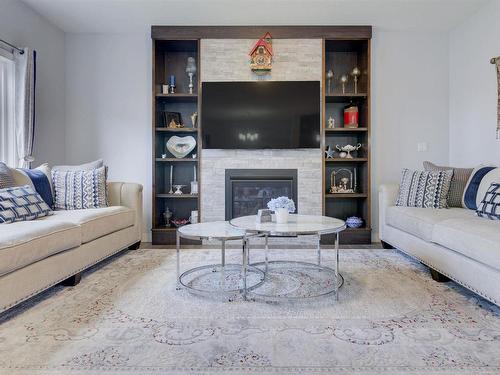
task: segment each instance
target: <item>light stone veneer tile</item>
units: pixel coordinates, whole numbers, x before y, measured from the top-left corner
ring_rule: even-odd
[[[306,150],[203,150],[201,161],[201,189],[202,193],[201,208],[201,221],[225,220],[225,169],[298,169],[298,202],[299,214],[320,214],[322,199],[322,152],[318,149]],[[281,81],[290,80],[322,80],[322,43],[321,39],[273,39],[274,59],[272,73],[266,76],[258,76],[249,69],[249,50],[257,40],[251,39],[202,39],[200,45],[202,60],[200,60],[202,81],[246,81],[269,80]],[[305,237],[293,242],[299,244],[311,244],[316,240]],[[273,239],[273,243],[288,242],[289,240]]]

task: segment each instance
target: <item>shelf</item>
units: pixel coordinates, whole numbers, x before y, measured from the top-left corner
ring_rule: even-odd
[[[198,160],[198,158],[156,158],[155,160],[158,162],[197,162]]]
[[[152,231],[161,232],[175,232],[177,228],[173,227],[162,227],[160,228],[152,228]]]
[[[197,199],[198,197],[198,195],[197,194],[193,194],[183,193],[182,195],[180,194],[156,194],[156,197],[159,198],[180,199]]]
[[[360,132],[366,132],[369,130],[365,127],[359,127],[357,128],[331,128],[333,129],[326,128],[325,131],[327,133],[341,133]]]
[[[156,96],[156,97],[160,97],[179,98],[196,98],[199,96],[196,94],[183,93],[165,94],[161,93],[157,93]]]
[[[346,232],[356,232],[367,231],[371,229],[365,227],[361,227],[359,228],[347,228],[343,231]]]
[[[365,93],[357,93],[359,94],[351,93],[348,93],[344,94],[333,94],[325,95],[326,101],[328,103],[341,103],[346,102],[347,104],[350,100],[355,99],[365,99],[369,96]]]
[[[159,132],[176,133],[194,133],[198,132],[198,128],[174,128],[162,127],[158,127],[154,129]]]
[[[333,194],[327,193],[326,195],[325,193],[325,198],[330,199],[340,199],[359,198],[366,198],[369,196],[365,193],[337,193]]]
[[[323,159],[328,163],[333,162],[338,163],[342,163],[346,162],[350,163],[355,162],[367,162],[368,160],[368,158],[364,157],[366,158],[333,158]]]
[[[170,101],[171,102],[191,102],[196,103],[198,98],[198,94],[177,94],[179,93],[173,94],[164,94],[158,93],[155,95],[157,99]]]

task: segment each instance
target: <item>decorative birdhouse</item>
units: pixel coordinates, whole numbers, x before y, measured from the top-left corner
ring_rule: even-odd
[[[272,67],[272,58],[273,54],[272,49],[272,37],[270,33],[266,33],[263,37],[258,40],[251,50],[249,54],[251,58],[250,63],[251,70],[258,74],[265,74],[271,71]]]

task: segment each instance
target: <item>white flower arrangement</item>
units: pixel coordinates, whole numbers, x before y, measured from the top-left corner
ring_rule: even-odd
[[[295,212],[296,208],[293,200],[288,198],[289,197],[282,196],[271,200],[267,203],[267,207],[271,210],[272,210],[276,212],[279,208],[287,209],[289,213],[291,213]]]

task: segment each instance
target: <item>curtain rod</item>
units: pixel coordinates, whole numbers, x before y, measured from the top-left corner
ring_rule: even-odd
[[[20,54],[24,54],[24,50],[15,46],[12,44],[2,39],[0,39],[0,42],[19,52]]]

